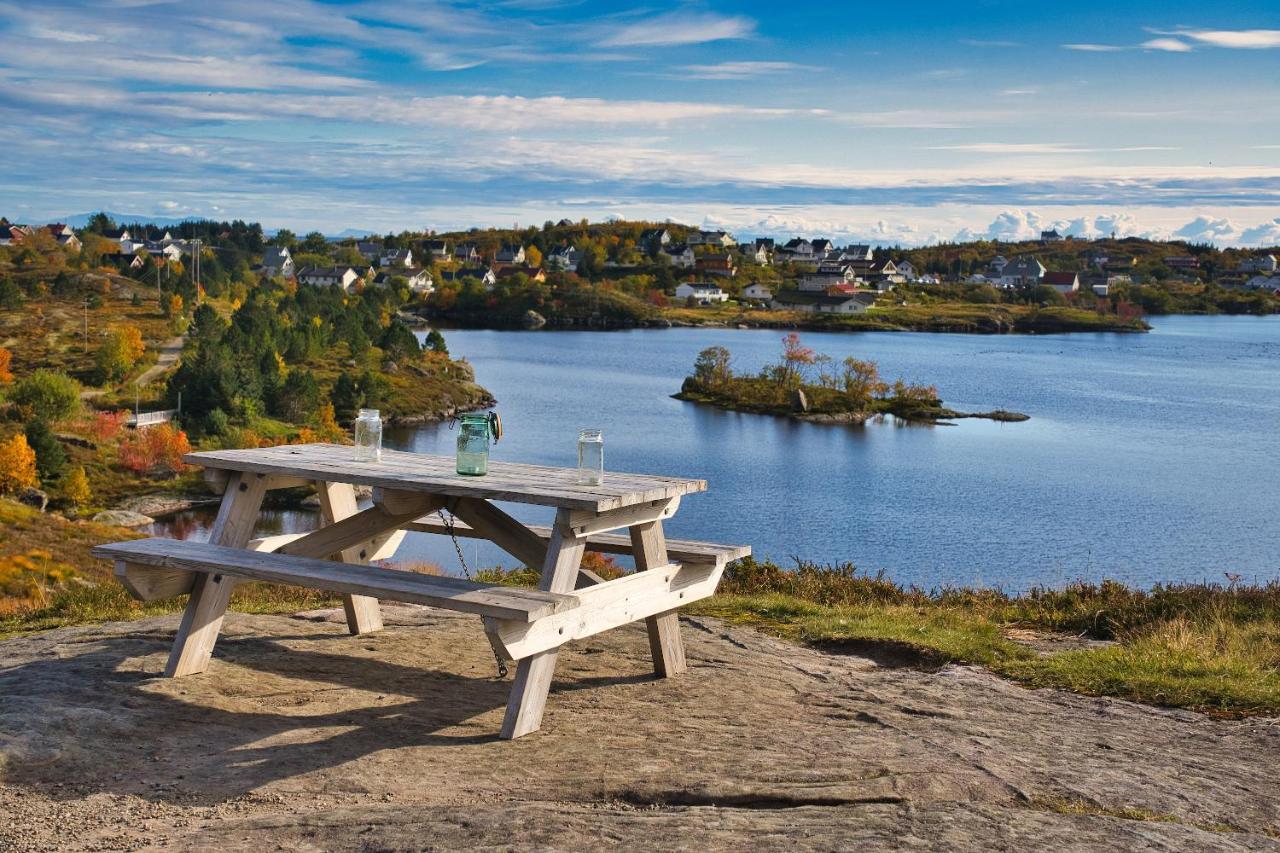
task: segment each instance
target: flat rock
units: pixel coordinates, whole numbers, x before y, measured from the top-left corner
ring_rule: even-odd
[[[102,511],[95,514],[92,519],[96,523],[128,528],[145,526],[154,522],[154,518],[135,511],[120,509]]]
[[[653,679],[644,626],[633,626],[571,645],[562,653],[542,731],[511,743],[496,739],[510,685],[499,680],[478,619],[426,608],[386,606],[386,631],[349,637],[338,611],[310,612],[301,617],[230,614],[208,672],[176,681],[159,678],[178,616],[63,629],[0,642],[0,850],[133,849],[511,849],[996,850],[1280,850],[1279,729],[1274,720],[1220,721],[1195,713],[1018,687],[975,667],[913,670],[892,659],[824,653],[705,617],[682,620],[691,671],[672,680]]]

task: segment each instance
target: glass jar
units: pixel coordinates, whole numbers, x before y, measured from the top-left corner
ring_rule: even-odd
[[[456,469],[458,474],[473,476],[481,476],[486,474],[489,455],[489,446],[491,435],[491,420],[489,414],[465,414],[460,416],[460,429],[457,441],[457,460]]]
[[[598,429],[584,429],[579,432],[578,443],[578,483],[582,485],[599,485],[603,483],[604,462],[603,439],[602,431]]]
[[[380,461],[382,440],[382,423],[378,409],[361,409],[354,424],[355,454],[355,460],[361,462],[375,462]]]

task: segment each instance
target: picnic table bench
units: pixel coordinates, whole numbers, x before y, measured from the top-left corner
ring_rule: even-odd
[[[233,587],[246,580],[288,584],[341,594],[350,633],[363,634],[382,628],[378,599],[428,605],[480,615],[494,652],[518,663],[500,736],[510,739],[538,730],[560,648],[563,644],[644,619],[656,674],[669,677],[686,670],[676,608],[713,594],[727,563],[750,554],[750,547],[665,539],[662,523],[676,512],[683,496],[706,490],[706,481],[608,472],[602,485],[578,485],[576,470],[493,461],[482,478],[457,475],[454,458],[385,451],[378,462],[355,462],[352,447],[313,444],[187,454],[184,461],[205,467],[207,476],[224,491],[209,543],[153,538],[97,546],[94,555],[114,561],[115,574],[135,598],[147,601],[190,595],[164,674],[172,678],[203,672],[208,666]],[[392,556],[409,530],[489,540],[530,567],[542,567],[539,589],[516,588],[369,565]],[[314,484],[319,494],[323,526],[310,533],[253,538],[255,523],[266,491]],[[632,555],[638,571],[606,582],[580,566],[585,551]],[[550,526],[523,524],[491,501],[508,501],[554,507],[556,517]],[[358,510],[355,485],[373,486],[372,507]]]

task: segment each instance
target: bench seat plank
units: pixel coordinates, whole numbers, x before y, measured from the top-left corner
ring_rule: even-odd
[[[750,546],[736,546],[689,540],[667,539],[666,543],[669,562],[682,564],[722,566],[732,561],[748,556],[751,552]],[[630,555],[634,553],[631,537],[627,532],[593,534],[586,539],[586,551]],[[404,530],[448,535],[448,528],[437,515],[423,517],[404,526]],[[488,538],[456,518],[453,523],[453,533],[460,538]],[[526,525],[529,530],[544,540],[550,540],[552,527],[542,525]]]
[[[520,622],[531,622],[540,618],[577,607],[580,599],[571,595],[477,583],[468,580],[426,575],[372,566],[338,563],[326,560],[279,555],[180,540],[153,538],[95,546],[93,555],[125,564],[193,573],[225,574],[244,579],[286,584],[339,593],[359,595],[432,606]]]

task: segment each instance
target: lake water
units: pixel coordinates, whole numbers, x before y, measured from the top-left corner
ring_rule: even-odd
[[[1147,335],[990,336],[868,333],[805,333],[804,343],[839,360],[849,355],[878,360],[883,376],[936,385],[945,403],[962,410],[1012,409],[1032,415],[1025,424],[967,420],[955,426],[904,426],[889,419],[857,427],[804,424],[780,418],[724,412],[671,399],[701,349],[717,344],[731,349],[736,370],[754,371],[778,357],[781,332],[716,329],[639,330],[627,332],[511,332],[460,330],[445,334],[453,355],[467,357],[498,400],[507,433],[492,458],[568,466],[576,464],[576,434],[584,426],[604,430],[607,469],[706,478],[710,491],[688,497],[668,527],[669,536],[751,544],[762,558],[843,561],[922,587],[982,583],[1012,590],[1106,577],[1141,586],[1172,580],[1223,581],[1226,571],[1255,581],[1280,578],[1280,462],[1280,317],[1158,317]],[[456,432],[439,425],[388,435],[388,447],[451,455]],[[401,555],[459,568],[449,540],[411,533]],[[513,562],[494,547],[463,540],[466,560],[477,565]],[[315,522],[304,513],[276,513],[267,521],[273,530],[308,527]],[[206,533],[207,518],[190,513],[177,520],[191,536]],[[523,519],[546,519],[545,511],[515,508]]]

